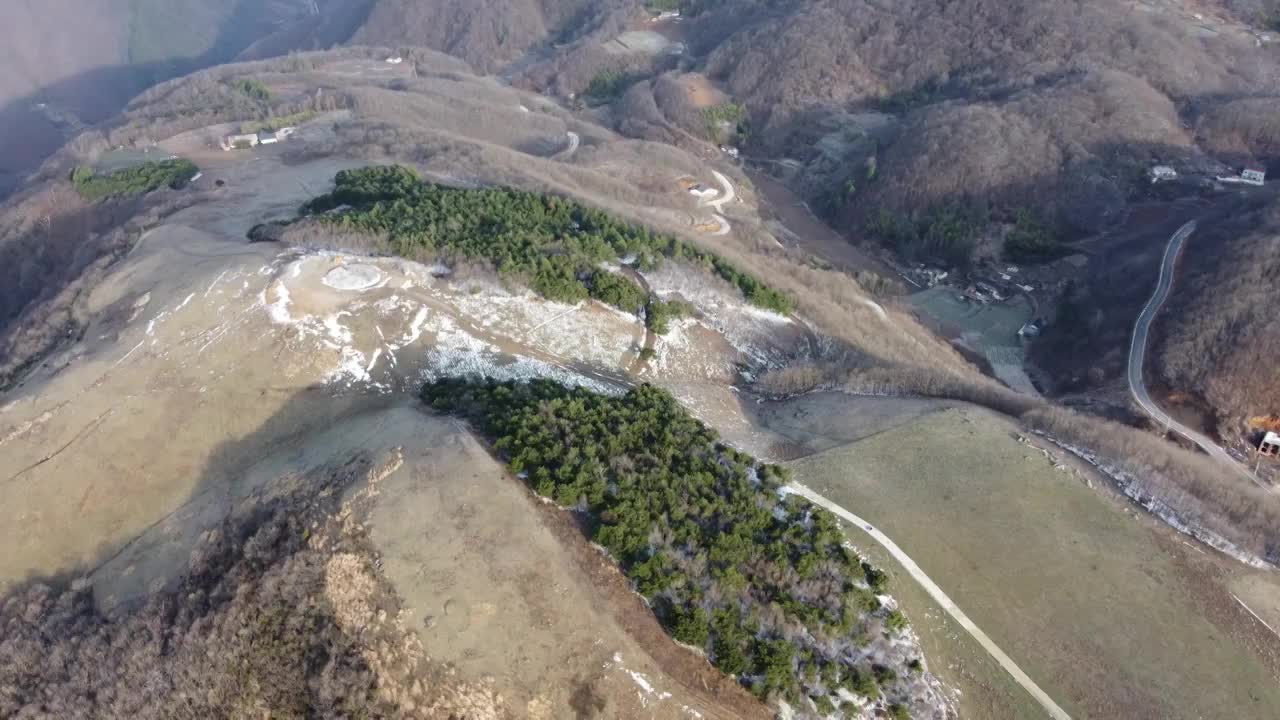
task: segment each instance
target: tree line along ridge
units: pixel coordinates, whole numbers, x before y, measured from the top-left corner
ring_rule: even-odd
[[[898,670],[873,660],[869,645],[880,635],[891,636],[907,627],[903,614],[880,605],[887,575],[862,560],[846,543],[838,521],[829,513],[784,490],[789,471],[776,465],[765,464],[720,442],[715,431],[689,415],[668,392],[645,384],[615,397],[542,379],[524,383],[448,378],[426,384],[421,396],[433,409],[466,418],[514,472],[540,495],[583,513],[588,537],[606,549],[676,640],[702,650],[716,667],[734,677],[760,697],[797,703],[808,699],[822,715],[870,700],[881,701],[892,715],[905,718],[905,676],[923,671],[919,658],[910,658]]]
[[[177,158],[155,161],[101,175],[88,166],[78,166],[71,173],[70,180],[82,197],[91,201],[119,195],[141,195],[165,186],[180,190],[198,174],[198,167],[189,160]]]
[[[384,250],[404,257],[433,257],[485,262],[502,276],[519,279],[548,300],[572,303],[592,298],[633,314],[644,314],[650,327],[661,334],[668,319],[690,311],[682,302],[664,302],[625,277],[601,266],[626,260],[642,270],[656,269],[663,259],[679,260],[705,269],[735,286],[752,305],[785,314],[792,311],[791,300],[775,288],[740,270],[717,255],[648,228],[616,219],[610,214],[558,195],[505,188],[455,188],[423,181],[412,168],[392,164],[340,171],[336,176],[334,190],[303,205],[302,212],[333,228],[380,238]]]

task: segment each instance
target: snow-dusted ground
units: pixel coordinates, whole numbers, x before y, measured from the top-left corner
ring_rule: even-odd
[[[639,318],[590,301],[572,305],[545,300],[524,289],[508,287],[485,277],[458,277],[447,268],[399,259],[295,250],[283,251],[260,266],[229,268],[166,309],[139,300],[133,314],[146,319],[146,334],[118,363],[132,362],[136,352],[168,353],[193,348],[197,353],[181,356],[181,363],[206,364],[205,354],[227,343],[256,347],[275,356],[279,373],[340,391],[413,392],[426,380],[457,374],[485,375],[507,379],[551,378],[603,392],[617,392],[631,382],[648,381],[668,387],[703,421],[740,430],[734,436],[752,437],[731,385],[745,373],[780,365],[811,350],[809,332],[791,319],[748,305],[735,289],[711,280],[699,270],[670,262],[645,277],[660,296],[685,298],[697,308],[696,316],[672,320],[668,334],[655,337],[654,355],[646,364],[635,364],[647,334]],[[183,336],[163,338],[158,333],[177,314],[192,313],[176,324]],[[227,370],[210,362],[212,381]],[[639,377],[628,378],[629,370],[643,367]],[[759,443],[769,456],[767,438]]]
[[[703,271],[675,262],[665,262],[658,270],[644,274],[652,290],[663,298],[679,297],[693,304],[698,310],[698,318],[673,322],[671,332],[657,340],[654,367],[672,370],[678,367],[693,368],[700,372],[712,373],[710,362],[728,362],[715,370],[731,369],[736,362],[766,368],[777,368],[798,355],[803,356],[809,352],[806,332],[790,318],[746,303],[737,291],[707,276]],[[737,358],[700,358],[697,354],[705,351],[700,342],[691,342],[699,326],[723,338],[738,354]]]
[[[357,263],[348,265],[340,265],[327,272],[322,281],[327,286],[339,290],[360,291],[374,287],[384,280],[385,274],[374,266]]]
[[[1148,493],[1141,480],[1104,458],[1089,450],[1060,441],[1048,435],[1037,431],[1038,435],[1080,458],[1112,479],[1123,494],[1175,529],[1202,542],[1247,565],[1257,568],[1270,568],[1271,564],[1238,546],[1220,535],[1189,520],[1162,500]]]

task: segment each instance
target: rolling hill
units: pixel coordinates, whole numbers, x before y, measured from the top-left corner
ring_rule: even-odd
[[[0,45],[5,48],[5,62],[0,64],[0,195],[12,189],[22,176],[85,127],[113,117],[130,98],[158,82],[240,57],[264,57],[301,49],[325,48],[347,40],[368,12],[371,0],[278,0],[251,2],[244,0],[129,0],[55,1],[16,0],[0,10]]]

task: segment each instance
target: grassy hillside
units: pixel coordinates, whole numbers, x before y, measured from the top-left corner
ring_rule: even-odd
[[[715,666],[738,679],[760,697],[786,701],[805,717],[843,716],[868,701],[881,701],[892,717],[903,717],[921,689],[922,664],[877,648],[878,638],[898,635],[907,627],[904,615],[881,606],[886,577],[845,546],[835,517],[794,495],[779,494],[787,474],[720,443],[716,432],[689,416],[668,392],[646,385],[613,398],[543,380],[524,384],[448,379],[426,385],[422,397],[435,408],[468,418],[514,471],[543,496],[582,511],[590,537],[609,551],[677,640],[705,651]]]
[[[1223,578],[1235,570],[1234,561],[1211,559],[1181,544],[1151,518],[1132,519],[1124,506],[1086,486],[1080,475],[1013,438],[1018,431],[1003,419],[973,408],[953,408],[922,417],[789,464],[797,480],[821,490],[894,538],[967,614],[1073,717],[1126,718],[1147,720],[1206,717],[1271,718],[1280,694],[1273,679],[1275,639],[1234,606]],[[801,441],[840,433],[844,421],[823,413],[820,395],[789,400],[783,418],[799,417],[778,429]],[[1041,713],[1003,710],[970,714],[974,717],[1034,717]],[[965,631],[951,626],[947,645]]]

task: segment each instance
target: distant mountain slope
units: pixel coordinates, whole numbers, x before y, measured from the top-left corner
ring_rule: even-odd
[[[541,44],[550,41],[562,42],[571,39],[582,29],[594,27],[616,15],[625,15],[640,5],[633,0],[379,0],[370,12],[368,20],[352,37],[353,43],[371,45],[411,45],[424,46],[458,56],[484,73],[493,72]]]
[[[13,0],[0,9],[0,48],[4,48],[0,68],[0,195],[85,124],[93,124],[114,115],[132,97],[157,82],[231,60],[245,52],[251,57],[263,57],[296,49],[318,49],[345,41],[366,17],[371,0],[109,0]]]
[[[1115,216],[1128,190],[1129,174],[1159,158],[1168,161],[1191,154],[1196,137],[1185,129],[1203,113],[1237,98],[1280,93],[1280,62],[1275,47],[1229,15],[1173,2],[1135,6],[1115,0],[1036,1],[1013,4],[988,0],[943,3],[915,0],[887,4],[862,0],[818,0],[785,13],[761,13],[752,1],[723,2],[698,22],[698,34],[713,36],[737,17],[756,17],[707,50],[706,70],[752,110],[769,150],[813,161],[818,152],[810,145],[816,118],[855,109],[887,110],[899,120],[901,132],[884,142],[879,177],[843,216],[857,216],[859,207],[887,205],[909,209],[976,196],[1017,204],[1034,200],[1062,211],[1068,224],[1086,231]],[[1202,128],[1210,142],[1237,129],[1219,120]],[[840,188],[848,178],[834,176],[821,181]]]
[[[745,145],[752,158],[797,160],[801,167],[788,178],[840,225],[859,230],[881,208],[907,214],[935,206],[978,201],[1007,216],[1030,205],[1070,233],[1092,233],[1119,219],[1144,171],[1157,162],[1217,172],[1244,162],[1280,158],[1280,126],[1273,111],[1280,98],[1280,32],[1270,29],[1277,17],[1272,0],[1242,0],[1219,5],[1169,0],[1136,4],[1119,0],[939,1],[815,0],[799,4],[758,0],[693,0],[683,3],[684,22],[652,26],[687,43],[678,70],[699,70],[749,112],[751,133]],[[652,102],[629,96],[616,125],[642,137],[662,137],[661,120],[644,121],[636,116],[653,105],[670,107],[661,96]],[[668,112],[665,120],[695,135],[705,135],[702,122],[686,123]],[[560,92],[564,75],[540,74]],[[594,76],[590,71],[575,73],[584,86]]]

